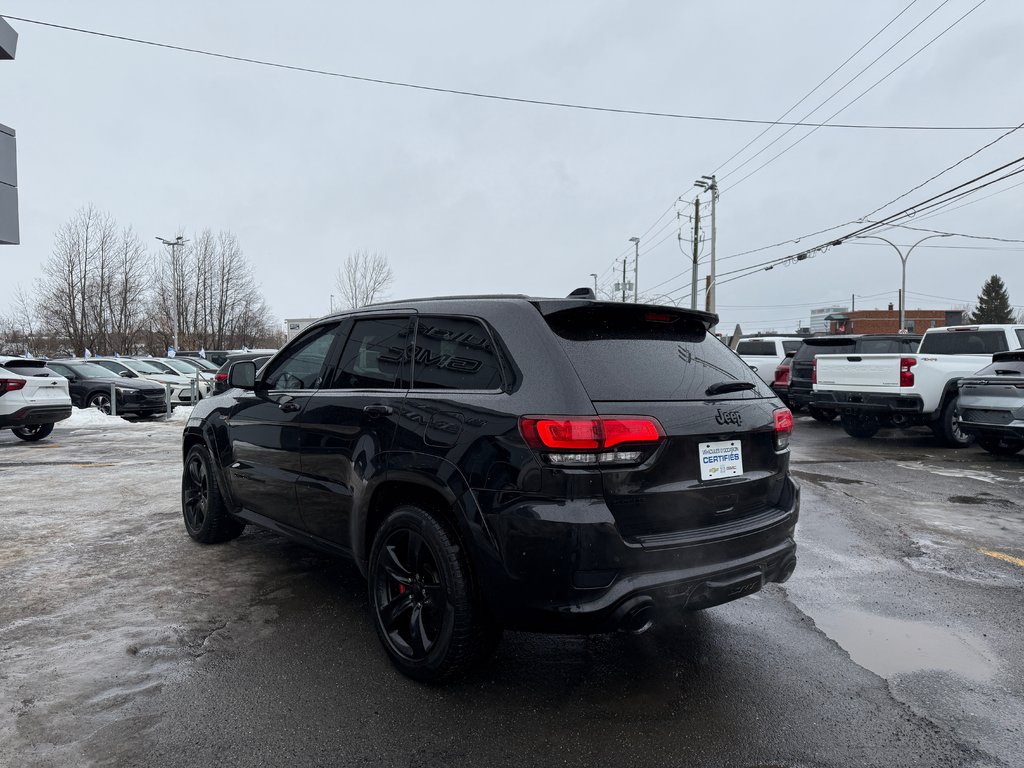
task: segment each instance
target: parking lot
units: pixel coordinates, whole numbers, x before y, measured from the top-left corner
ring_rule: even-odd
[[[507,632],[495,657],[474,677],[443,688],[418,685],[393,671],[380,648],[368,615],[365,585],[353,567],[252,528],[230,544],[202,548],[183,531],[178,502],[181,421],[131,423],[100,416],[58,425],[50,439],[32,445],[0,432],[4,538],[0,556],[0,764],[16,766],[121,765],[443,765],[1020,766],[1024,747],[1024,643],[1020,630],[1024,569],[1024,455],[998,459],[978,449],[947,450],[928,433],[883,432],[874,440],[855,441],[837,427],[799,416],[794,434],[792,468],[803,489],[797,572],[788,583],[638,636],[557,637]]]

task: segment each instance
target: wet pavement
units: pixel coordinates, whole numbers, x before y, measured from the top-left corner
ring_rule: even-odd
[[[850,439],[837,427],[798,416],[792,467],[803,488],[803,511],[798,533],[800,565],[789,583],[639,636],[556,637],[507,632],[494,659],[470,679],[442,689],[414,684],[394,672],[383,655],[368,617],[365,586],[353,567],[251,528],[238,540],[218,547],[195,546],[184,533],[178,509],[180,423],[57,428],[49,441],[28,445],[0,431],[0,521],[0,766],[542,765],[739,766],[1014,766],[1024,764],[1024,457],[993,458],[979,449],[942,450],[928,433],[883,432],[868,442]]]

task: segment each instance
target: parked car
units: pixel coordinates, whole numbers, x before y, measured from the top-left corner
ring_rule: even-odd
[[[264,352],[232,353],[228,355],[223,364],[215,375],[212,394],[219,394],[229,389],[228,382],[228,374],[231,364],[235,362],[250,360],[254,362],[258,371],[272,356]]]
[[[150,364],[162,369],[169,374],[183,376],[189,379],[195,378],[202,385],[200,389],[200,396],[205,396],[211,393],[215,373],[200,369],[177,358],[139,358]]]
[[[416,300],[382,304],[319,319],[294,339],[257,374],[253,361],[234,362],[230,370],[231,391],[198,404],[183,434],[182,508],[186,531],[199,543],[233,540],[251,522],[321,549],[350,557],[367,578],[370,610],[380,640],[397,669],[418,680],[439,680],[458,673],[492,651],[503,628],[553,632],[644,631],[655,621],[733,600],[788,578],[796,565],[794,534],[800,493],[788,470],[792,415],[739,357],[707,330],[718,319],[712,314],[669,307],[601,302],[586,298],[546,299],[489,296]]]
[[[123,358],[92,358],[88,360],[126,379],[135,379],[139,378],[163,385],[171,385],[171,405],[192,405],[192,380],[180,374],[172,374],[143,360]],[[199,391],[197,399],[201,398],[205,393]]]
[[[51,433],[55,423],[69,418],[73,409],[67,380],[47,368],[43,360],[0,357],[0,428],[9,428],[19,438],[26,441],[35,441],[43,439]]]
[[[905,427],[928,426],[944,445],[955,448],[968,446],[975,438],[960,429],[957,414],[958,381],[992,363],[993,353],[1019,349],[1024,343],[1024,325],[976,325],[932,328],[926,331],[916,351],[819,357],[813,400],[815,407],[840,410],[844,430],[851,436],[862,439],[872,438],[882,427]]]
[[[72,403],[79,408],[96,408],[107,414],[112,414],[111,386],[114,386],[114,401],[117,415],[149,417],[166,411],[164,386],[142,379],[131,379],[119,376],[107,369],[90,361],[68,360],[47,361],[47,367],[67,379]]]
[[[175,356],[173,359],[185,364],[189,365],[201,372],[213,374],[218,370],[220,366],[209,360],[198,356]]]
[[[796,408],[807,407],[810,415],[820,422],[832,422],[838,414],[838,408],[830,404],[820,404],[812,401],[815,394],[813,388],[817,378],[816,357],[825,354],[860,355],[885,353],[906,354],[915,352],[922,336],[906,334],[870,334],[854,335],[845,335],[812,337],[805,339],[793,358],[790,375],[789,396],[791,405]]]
[[[781,363],[786,359],[786,354],[791,352],[796,353],[804,339],[797,337],[773,336],[760,336],[740,339],[736,347],[736,352],[766,383],[771,384],[776,370]]]
[[[234,350],[207,350],[203,353],[206,355],[205,359],[219,367],[223,365],[229,355],[251,352],[272,355],[278,350],[274,349],[238,349]],[[176,358],[183,358],[185,357],[202,359],[199,351],[190,351],[176,351]]]
[[[958,402],[959,427],[964,433],[975,436],[979,446],[994,455],[1012,455],[1024,449],[1024,351],[994,353],[992,363],[971,376],[960,380]]]
[[[791,366],[795,351],[791,352],[787,352],[781,363],[776,367],[771,385],[771,389],[782,402],[792,409],[796,409],[789,399],[789,390]]]

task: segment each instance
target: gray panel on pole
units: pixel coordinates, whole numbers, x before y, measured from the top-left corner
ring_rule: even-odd
[[[0,60],[10,60],[15,58],[18,36],[17,32],[2,18],[0,18]]]

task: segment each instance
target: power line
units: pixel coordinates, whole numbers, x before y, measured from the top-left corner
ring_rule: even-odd
[[[724,167],[767,133],[801,104],[805,101],[826,83],[872,42],[910,9],[919,0],[912,0],[909,4],[837,67],[780,116],[776,121],[764,129],[731,156],[712,171],[712,175],[716,175]]]
[[[942,0],[941,3],[865,66],[830,95],[802,117],[801,121],[805,120],[827,104],[858,79],[869,69],[889,53],[945,6],[951,0]],[[734,174],[794,130],[795,126],[791,126],[786,130],[738,166],[724,175],[723,180]],[[836,112],[829,120],[840,113]],[[907,9],[899,14],[901,16]],[[843,107],[840,112],[847,108]]]
[[[932,131],[984,131],[1007,130],[1010,126],[921,125],[789,122],[772,120],[665,112],[601,106],[503,95],[378,78],[307,67],[171,44],[9,15],[2,15],[0,18],[108,39],[249,64],[379,85],[497,101],[585,111],[670,119],[758,125],[871,130]]]
[[[872,90],[883,82],[929,47],[981,6],[987,0],[980,0],[979,2],[893,69],[853,99],[830,116],[822,125],[828,124],[832,119],[840,114],[855,103]],[[734,188],[794,148],[817,131],[820,126],[815,126],[809,132],[777,154],[731,185],[728,189]],[[739,169],[735,169],[727,176]]]

